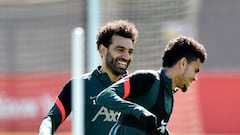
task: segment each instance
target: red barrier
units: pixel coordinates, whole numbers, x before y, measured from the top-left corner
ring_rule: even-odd
[[[240,84],[240,73],[206,73],[201,75],[199,78],[199,91],[200,97],[199,99],[201,104],[200,105],[202,118],[204,129],[207,132],[222,133],[240,133],[240,127],[239,129],[240,123],[240,89],[238,88],[238,84]]]
[[[70,75],[65,73],[61,74],[48,73],[50,74],[29,74],[1,75],[0,78],[0,120],[0,131],[38,131],[39,126],[42,119],[46,114],[50,108],[65,82],[69,79]],[[60,130],[69,130],[70,122],[65,122],[67,123],[60,127]]]
[[[229,73],[225,74],[221,73],[201,73],[198,77],[198,81],[193,84],[187,93],[178,92],[175,96],[175,105],[172,118],[170,120],[169,127],[171,131],[184,132],[197,132],[201,131],[209,133],[240,133],[239,124],[240,126],[240,109],[239,105],[240,101],[240,91],[237,84],[240,83],[240,73]],[[36,132],[44,115],[46,115],[61,89],[64,84],[70,77],[70,75],[66,73],[61,74],[61,73],[54,74],[54,73],[42,74],[28,74],[0,75],[0,131],[32,131]],[[65,123],[59,127],[58,131],[71,131],[70,126],[71,122],[69,117]]]

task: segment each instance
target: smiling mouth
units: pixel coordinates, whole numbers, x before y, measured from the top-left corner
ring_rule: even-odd
[[[127,62],[119,61],[118,60],[118,64],[120,68],[126,68],[127,66]]]

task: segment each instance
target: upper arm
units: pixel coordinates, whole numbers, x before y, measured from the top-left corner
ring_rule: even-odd
[[[127,76],[115,84],[111,86],[114,90],[115,88],[116,93],[122,97],[123,98],[125,98],[135,96],[142,95],[147,92],[148,92],[155,80],[155,75],[151,72],[139,72],[139,71]]]
[[[143,73],[136,73],[129,75],[115,83],[108,87],[98,94],[96,100],[97,104],[99,104],[111,109],[117,111],[135,116],[138,118],[143,112],[147,111],[145,108],[138,104],[129,100],[125,100],[125,99],[138,96],[143,95],[148,92],[151,88],[155,80],[155,78],[154,74],[145,72]]]

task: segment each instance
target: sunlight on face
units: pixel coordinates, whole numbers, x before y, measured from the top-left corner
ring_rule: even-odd
[[[200,61],[200,59],[195,60],[197,61],[193,61],[187,65],[182,75],[182,77],[180,83],[178,87],[182,89],[183,92],[186,92],[188,87],[189,87],[192,82],[197,80],[197,73],[199,73],[201,64],[203,64]]]
[[[126,38],[119,36],[113,36],[112,40],[112,44],[110,46],[107,51],[106,58],[105,56],[106,65],[112,72],[112,73],[116,75],[120,75],[125,73],[131,61],[133,53],[133,44],[131,39],[130,38]]]

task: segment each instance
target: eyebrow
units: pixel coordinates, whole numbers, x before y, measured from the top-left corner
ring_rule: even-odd
[[[119,46],[116,46],[116,48],[127,49],[123,46],[121,45],[117,45]],[[128,50],[135,51],[133,50],[135,49],[131,48]]]

